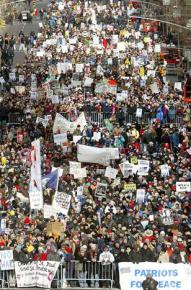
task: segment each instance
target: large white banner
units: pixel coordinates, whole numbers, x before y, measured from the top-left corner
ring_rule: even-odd
[[[72,122],[69,121],[60,114],[58,112],[56,115],[53,127],[53,130],[54,134],[62,134],[67,132],[68,131],[72,133],[74,132],[78,125],[80,125],[80,130],[82,131],[87,124],[85,116],[83,112],[82,112],[78,118],[77,117],[76,121]]]
[[[33,141],[31,145],[32,145],[31,154],[31,174],[29,188],[30,209],[36,209],[38,210],[43,208],[43,198],[42,189],[41,170],[41,165],[40,146],[40,139]]]
[[[17,287],[33,287],[50,288],[50,287],[59,265],[59,262],[47,261],[35,261],[37,262],[33,262],[25,264],[24,264],[20,262],[15,262],[15,270],[17,285]]]
[[[125,262],[121,262],[123,263],[119,263],[119,268],[120,282],[121,290],[134,289],[142,289],[142,283],[146,278],[146,274],[151,274],[158,283],[157,289],[173,290],[175,289],[186,290],[190,290],[191,276],[191,266],[188,264],[184,264],[162,263],[150,263],[148,262],[136,264]]]
[[[100,164],[105,166],[109,165],[109,161],[112,159],[118,159],[119,157],[119,149],[117,148],[100,148],[94,147],[78,144],[77,149],[77,155],[78,161],[82,162],[91,163],[95,163]]]

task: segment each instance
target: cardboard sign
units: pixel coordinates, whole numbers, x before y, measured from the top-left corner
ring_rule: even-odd
[[[53,234],[53,235],[60,236],[62,232],[63,226],[61,222],[54,221],[56,222],[51,222],[47,223],[47,235],[49,235],[49,236]]]

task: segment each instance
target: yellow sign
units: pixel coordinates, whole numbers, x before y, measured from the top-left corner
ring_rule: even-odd
[[[129,191],[136,191],[136,184],[134,183],[125,183],[124,186],[124,190]]]
[[[2,19],[0,19],[0,26],[1,28],[6,26],[6,24],[4,20]]]

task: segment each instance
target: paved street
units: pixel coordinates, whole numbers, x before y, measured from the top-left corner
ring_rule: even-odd
[[[7,25],[3,28],[0,29],[0,34],[3,35],[6,33],[17,35],[18,35],[20,31],[23,31],[24,34],[28,34],[32,31],[37,32],[39,28],[39,22],[41,22],[39,18],[36,18],[34,15],[32,23],[25,22],[21,22],[21,23],[17,21],[14,22],[13,25]],[[24,53],[19,51],[17,45],[17,48],[15,52],[14,63],[13,62],[14,67],[16,64],[23,64],[24,60]],[[38,9],[43,8],[47,9],[49,0],[40,0],[42,1],[38,1],[37,4]],[[28,5],[23,3],[23,10],[27,10]]]

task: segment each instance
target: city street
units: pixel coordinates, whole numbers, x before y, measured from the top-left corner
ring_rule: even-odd
[[[33,20],[32,23],[27,22],[23,22],[13,21],[15,22],[11,25],[7,25],[3,28],[0,29],[0,33],[1,35],[5,35],[5,33],[9,33],[10,35],[14,35],[18,36],[19,32],[22,31],[23,31],[23,33],[27,35],[28,34],[32,31],[37,32],[39,28],[39,24],[41,21],[40,19],[35,16],[33,16]],[[18,50],[18,44],[16,47],[14,61],[13,65],[15,66],[17,64],[23,64],[24,60],[24,52]],[[43,8],[47,9],[48,5],[48,0],[40,0],[42,1],[37,1],[37,8],[39,9]],[[28,10],[29,8],[27,4],[23,3],[23,10]]]

